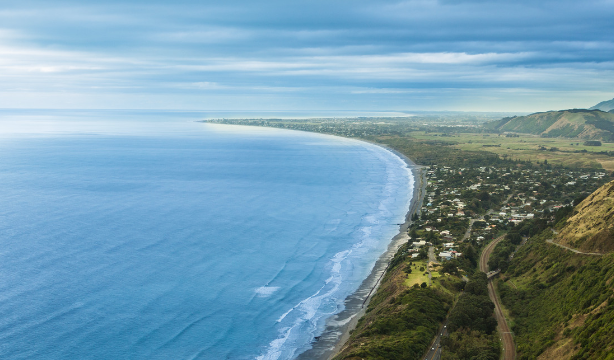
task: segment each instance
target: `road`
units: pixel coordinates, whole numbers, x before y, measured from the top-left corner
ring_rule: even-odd
[[[489,279],[488,286],[489,296],[495,306],[495,316],[498,323],[500,335],[503,342],[504,350],[504,360],[515,360],[516,354],[515,346],[513,337],[502,311],[501,307],[497,298],[493,282]],[[495,247],[504,237],[501,236],[490,243],[483,251],[480,257],[480,270],[483,272],[488,273],[488,260]]]
[[[553,242],[553,239],[547,239],[546,242],[557,246],[573,252],[578,254],[589,255],[598,256],[602,256],[605,254],[599,253],[594,253],[582,252],[580,251],[566,246]]]
[[[434,247],[432,246],[430,246],[428,252],[427,268],[429,283],[428,285],[431,286],[432,284],[432,280],[431,267],[430,265],[435,262],[436,262],[436,260],[434,252]]]
[[[473,225],[476,220],[477,219],[471,218],[470,217],[470,221],[468,229],[467,228],[466,232],[461,241],[466,241],[470,237]]]
[[[440,342],[442,337],[447,335],[447,326],[448,322],[447,319],[439,330],[435,339],[425,357],[425,360],[440,360],[441,356],[441,346]]]

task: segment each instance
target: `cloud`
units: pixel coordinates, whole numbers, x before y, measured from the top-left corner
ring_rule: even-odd
[[[55,98],[77,93],[91,105],[104,98],[100,106],[122,106],[145,97],[158,100],[141,102],[163,107],[180,106],[193,108],[207,103],[230,104],[258,98],[253,104],[290,104],[299,108],[367,104],[374,109],[395,108],[427,105],[433,109],[453,103],[472,103],[477,111],[484,102],[476,101],[488,88],[502,98],[511,92],[509,108],[522,106],[523,101],[534,103],[534,94],[545,94],[544,109],[554,108],[552,99],[584,91],[597,102],[614,87],[614,24],[614,3],[610,1],[540,1],[418,0],[402,1],[342,0],[334,2],[318,0],[260,1],[229,0],[222,3],[182,0],[174,2],[137,0],[98,2],[62,0],[51,2],[25,0],[4,6],[0,13],[0,91],[14,91],[13,99],[21,97],[20,101],[0,105],[37,103],[34,95]],[[451,101],[452,94],[463,101]],[[436,105],[439,90],[441,103]]]

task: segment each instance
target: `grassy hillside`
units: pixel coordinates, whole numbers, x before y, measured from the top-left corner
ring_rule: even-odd
[[[423,264],[413,262],[408,258],[407,245],[404,245],[395,256],[379,288],[369,304],[365,315],[360,319],[356,328],[340,353],[334,359],[370,360],[419,359],[427,350],[441,323],[445,318],[453,303],[454,297],[464,286],[464,282],[456,276],[442,276],[435,279],[432,286],[424,287],[418,285],[408,286],[408,273],[422,273],[419,267]]]
[[[512,318],[519,359],[614,359],[614,251],[600,257],[574,253],[546,241],[557,236],[546,223],[543,231],[530,239],[516,254],[498,282],[501,299],[510,312]],[[598,249],[605,251],[612,248],[602,245],[613,240],[611,232],[603,236],[602,231],[611,229],[612,221],[604,218],[612,214],[612,194],[614,182],[603,186],[573,209],[570,219],[560,220],[556,227],[561,229],[558,240],[578,235],[584,239],[580,245],[592,250]],[[550,220],[559,220],[556,216]]]
[[[507,118],[485,124],[485,128],[505,132],[514,132],[538,135],[545,137],[559,137],[592,140],[614,141],[614,114],[609,113],[599,110],[595,110],[573,109],[574,110],[553,111],[531,114],[531,115]]]
[[[598,104],[590,108],[590,110],[596,110],[596,109],[604,111],[610,111],[614,110],[614,99],[610,100],[609,100],[601,102]]]
[[[586,252],[609,252],[614,251],[614,181],[600,188],[580,203],[575,209],[574,215],[567,220],[565,225],[554,239],[555,242]]]

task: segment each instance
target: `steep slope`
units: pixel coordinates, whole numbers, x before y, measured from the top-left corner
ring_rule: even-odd
[[[594,106],[589,109],[591,110],[596,110],[609,111],[614,110],[614,99],[610,100],[609,100],[601,102]]]
[[[554,242],[577,249],[584,252],[597,252],[601,253],[614,251],[614,180],[596,191],[576,206],[573,216],[567,220],[564,227],[555,238]]]
[[[545,137],[560,137],[610,141],[614,141],[614,114],[598,110],[573,109],[571,110],[553,111],[531,114],[532,115],[505,118],[498,121],[487,123],[484,127],[505,132],[513,132],[533,134]]]
[[[576,207],[570,217],[557,225],[562,228],[558,235],[545,226],[546,230],[528,240],[526,245],[522,245],[497,283],[503,304],[509,309],[517,345],[518,359],[597,359],[614,359],[614,251],[612,233],[612,217],[614,213],[614,182],[610,182],[596,191]],[[604,252],[601,256],[588,255],[571,251],[548,242],[552,237],[558,242],[577,246],[581,249]]]

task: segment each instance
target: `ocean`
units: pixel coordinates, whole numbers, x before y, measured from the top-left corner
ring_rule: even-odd
[[[195,112],[59,110],[1,110],[0,119],[0,359],[292,359],[311,347],[312,341],[323,331],[327,318],[343,309],[344,299],[358,288],[403,222],[412,196],[413,176],[401,158],[386,149],[360,141],[296,131],[198,123],[206,114]]]

